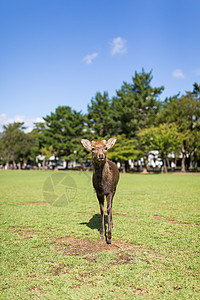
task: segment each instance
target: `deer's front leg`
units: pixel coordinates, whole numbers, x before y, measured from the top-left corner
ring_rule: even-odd
[[[101,195],[97,195],[99,201],[101,216],[101,226],[100,239],[104,239],[105,232],[104,221],[104,196]]]
[[[112,239],[111,230],[112,225],[113,227],[112,214],[112,200],[113,196],[111,192],[110,194],[107,195],[107,206],[108,222],[108,228],[107,243],[110,244],[111,244],[111,237]]]

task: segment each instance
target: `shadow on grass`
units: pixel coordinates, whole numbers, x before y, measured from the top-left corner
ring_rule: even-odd
[[[96,229],[99,231],[100,234],[101,228],[101,216],[100,214],[96,214],[87,222],[83,222],[79,224],[81,225],[85,225],[91,229],[93,230]],[[106,226],[108,223],[108,218],[106,214],[105,216],[104,222],[105,226],[105,237],[107,237],[106,232]]]

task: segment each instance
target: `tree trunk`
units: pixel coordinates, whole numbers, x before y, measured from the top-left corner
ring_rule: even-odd
[[[46,164],[46,160],[44,156],[43,163],[43,170],[45,170]]]
[[[183,156],[181,162],[181,172],[186,172],[185,165],[185,155],[183,152]]]
[[[145,156],[144,161],[144,165],[142,173],[146,174],[147,172],[148,174],[148,159],[149,153],[146,153]]]
[[[181,168],[181,172],[184,172],[184,174],[186,170],[185,165],[185,159],[186,155],[184,147],[184,145],[182,145],[182,153]]]
[[[163,159],[162,173],[165,172],[163,173],[167,173],[167,162],[165,157],[163,157],[162,161]]]
[[[146,169],[145,165],[142,171],[143,174],[147,174],[148,172],[147,167]]]
[[[26,168],[27,164],[27,160],[24,160],[23,163],[23,169]]]
[[[167,167],[170,168],[170,163],[168,158],[167,161]]]

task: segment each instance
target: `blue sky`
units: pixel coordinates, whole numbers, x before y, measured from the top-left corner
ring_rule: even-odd
[[[0,125],[14,121],[24,121],[31,129],[32,123],[53,112],[60,105],[67,105],[78,111],[87,112],[87,106],[98,91],[108,91],[111,98],[121,86],[123,81],[130,82],[135,71],[139,72],[144,68],[146,72],[153,70],[153,76],[152,87],[164,85],[165,90],[161,96],[162,100],[179,92],[183,93],[187,90],[192,90],[194,81],[200,83],[200,0],[92,0],[0,0]]]

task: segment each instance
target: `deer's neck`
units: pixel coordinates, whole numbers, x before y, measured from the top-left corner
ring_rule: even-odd
[[[109,167],[107,159],[106,161],[101,163],[102,164],[98,164],[94,162],[93,163],[93,172],[95,177],[99,178],[100,181],[104,175],[105,176],[109,168]]]

